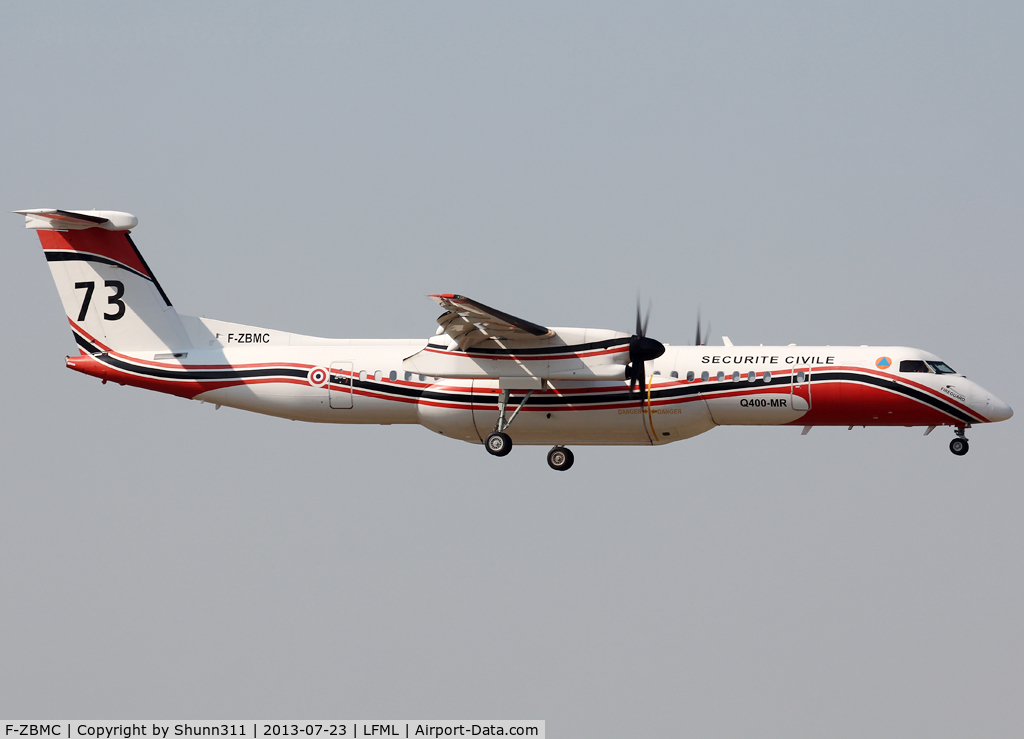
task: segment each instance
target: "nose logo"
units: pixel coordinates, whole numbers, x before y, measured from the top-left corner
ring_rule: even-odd
[[[876,367],[883,370],[890,368],[892,364],[892,361],[889,357],[883,356],[877,359],[875,363]]]
[[[939,389],[944,393],[958,401],[962,403],[967,401],[966,397],[962,394],[956,391],[952,385],[947,385]]]

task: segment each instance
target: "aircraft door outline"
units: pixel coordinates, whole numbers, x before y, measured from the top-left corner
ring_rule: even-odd
[[[791,371],[790,396],[790,406],[792,410],[799,412],[805,412],[810,410],[812,406],[811,387],[811,370],[809,366],[802,367],[794,365]]]
[[[330,377],[328,385],[329,405],[331,409],[353,409],[352,378],[353,362],[331,362],[330,367]]]

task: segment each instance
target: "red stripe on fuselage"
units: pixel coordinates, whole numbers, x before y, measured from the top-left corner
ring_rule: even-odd
[[[928,394],[933,397],[960,410],[964,413],[974,417],[981,418],[984,422],[988,422],[978,412],[966,405],[928,386],[914,381],[903,375],[898,375],[888,372],[883,372],[857,367],[842,367],[841,371],[857,372],[884,378],[913,387]]]
[[[223,380],[199,381],[185,377],[177,379],[156,378],[141,374],[135,374],[108,365],[93,355],[83,355],[66,359],[66,364],[69,368],[100,379],[190,399],[208,391],[243,385],[252,385],[272,383],[282,383],[308,386],[308,382],[300,378],[276,377],[247,378],[243,380]]]
[[[905,384],[969,415],[984,420],[978,413],[927,386],[890,373],[849,366],[825,366],[811,368],[811,408],[791,423],[799,425],[940,425],[962,423],[961,419],[919,400],[900,393],[899,386]],[[290,377],[265,377],[230,380],[195,380],[188,376],[190,370],[226,370],[282,367],[309,370],[315,365],[300,363],[261,363],[202,365],[186,365],[145,360],[112,351],[69,318],[72,329],[105,353],[139,366],[139,374],[113,367],[89,354],[67,359],[68,366],[81,372],[103,379],[187,398],[212,390],[251,384],[282,383],[307,386],[306,380]],[[618,384],[539,391],[537,397],[556,397],[564,402],[558,405],[526,405],[523,411],[605,410],[649,405],[659,407],[716,398],[789,394],[787,385],[764,386],[716,391],[714,382],[676,380],[656,383],[653,387],[657,391],[702,384],[699,392],[685,396],[642,400],[600,402],[594,395],[623,392]],[[496,405],[497,387],[482,388],[450,383],[417,383],[398,380],[390,384],[472,396],[472,401],[452,401],[391,395],[386,388],[388,383],[382,383],[380,391],[360,388],[350,390],[355,394],[376,399],[468,410],[475,402],[488,406]],[[846,380],[814,380],[815,373],[838,371],[878,377],[897,382],[895,388],[887,388]],[[152,378],[143,373],[145,366],[181,371],[181,378]],[[583,404],[574,403],[574,398],[598,400]],[[774,374],[785,376],[793,373],[787,369]],[[355,372],[343,371],[343,375],[356,376]]]
[[[962,423],[961,419],[924,402],[899,393],[898,390],[882,388],[874,385],[846,382],[826,382],[821,384],[813,383],[811,393],[811,408],[792,424],[801,425],[919,426]]]

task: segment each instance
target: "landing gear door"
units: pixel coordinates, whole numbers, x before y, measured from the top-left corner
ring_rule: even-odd
[[[792,371],[791,381],[790,406],[794,411],[801,412],[809,411],[812,405],[811,394],[811,379],[809,367],[794,367]]]
[[[332,362],[330,366],[329,389],[329,406],[334,409],[349,409],[353,408],[352,385],[353,362]]]

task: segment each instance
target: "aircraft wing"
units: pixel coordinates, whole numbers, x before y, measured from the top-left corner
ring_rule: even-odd
[[[513,341],[531,338],[536,339],[554,336],[554,332],[545,327],[516,317],[461,295],[451,294],[440,294],[429,296],[447,311],[436,320],[442,329],[454,340],[463,351],[487,341]]]

